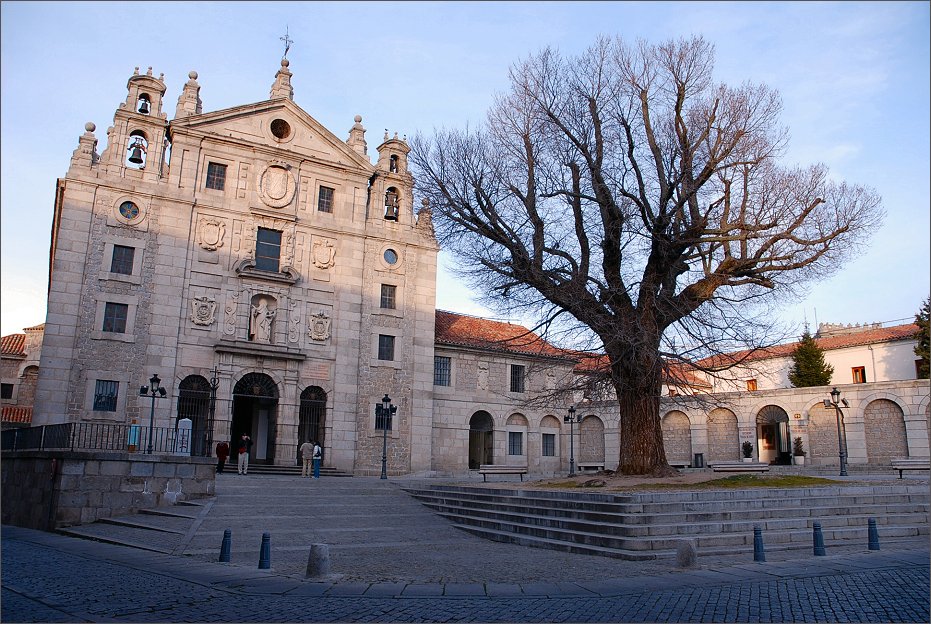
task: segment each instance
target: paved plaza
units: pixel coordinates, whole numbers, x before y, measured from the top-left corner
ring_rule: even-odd
[[[881,551],[866,551],[866,545],[828,546],[828,556],[814,557],[810,550],[768,551],[766,563],[753,563],[752,553],[700,559],[698,568],[678,569],[674,560],[633,562],[489,542],[458,530],[402,492],[403,481],[360,478],[303,479],[299,477],[220,475],[216,498],[201,507],[190,529],[173,542],[149,544],[163,553],[11,527],[2,527],[2,622],[68,622],[91,621],[152,622],[312,622],[559,622],[598,621],[631,622],[845,622],[927,622],[929,618],[929,549],[926,537],[883,542]],[[331,574],[324,578],[305,578],[309,546],[325,542],[330,552]],[[271,534],[271,569],[258,569],[262,533]],[[233,534],[232,563],[217,562],[224,529]]]

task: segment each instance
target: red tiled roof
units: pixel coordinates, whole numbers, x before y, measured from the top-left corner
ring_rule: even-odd
[[[2,422],[13,423],[21,423],[30,424],[32,420],[33,407],[3,406],[5,407],[0,408],[0,419]]]
[[[663,383],[675,386],[710,387],[709,383],[703,378],[696,374],[690,366],[682,363],[667,363],[667,368],[663,374]],[[609,361],[607,355],[578,352],[572,352],[573,357],[578,360],[575,371],[582,374],[602,371],[606,371],[609,365]]]
[[[0,352],[4,355],[25,355],[24,349],[26,334],[14,334],[11,335],[0,337]]]
[[[900,341],[914,339],[919,327],[914,324],[906,324],[892,327],[872,329],[851,333],[815,338],[816,343],[823,351],[828,351],[874,344]],[[754,351],[743,351],[710,357],[700,361],[699,364],[710,367],[742,362],[756,361],[790,356],[800,342],[792,342]]]
[[[566,357],[568,353],[553,346],[523,326],[438,310],[435,314],[435,341],[439,344],[469,347],[539,356]]]

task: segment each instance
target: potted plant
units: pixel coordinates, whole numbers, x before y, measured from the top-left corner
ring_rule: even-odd
[[[746,463],[752,462],[753,444],[749,441],[744,441],[742,444],[743,461]]]
[[[794,461],[796,465],[804,465],[805,461],[805,451],[803,446],[803,442],[801,437],[796,437],[793,442],[793,449]]]

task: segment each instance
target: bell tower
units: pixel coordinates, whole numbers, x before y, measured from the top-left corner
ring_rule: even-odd
[[[150,67],[145,75],[140,75],[138,66],[127,82],[127,98],[115,112],[113,125],[109,128],[107,146],[101,157],[101,164],[111,173],[126,175],[127,171],[135,170],[142,179],[155,182],[161,175],[165,157],[167,116],[162,110],[163,98],[166,91],[164,75],[154,78]]]
[[[373,217],[396,222],[413,223],[413,179],[407,169],[407,158],[410,148],[405,140],[399,139],[397,133],[390,139],[386,130],[383,143],[377,147],[378,159],[376,166],[378,185],[376,197],[380,198],[376,205],[381,210],[374,213]]]

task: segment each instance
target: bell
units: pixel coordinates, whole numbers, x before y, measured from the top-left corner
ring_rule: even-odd
[[[140,105],[137,111],[142,114],[149,114],[150,110],[148,100],[144,99],[140,100]]]
[[[137,165],[143,163],[142,152],[141,148],[137,145],[132,146],[132,152],[128,159],[129,162]]]

